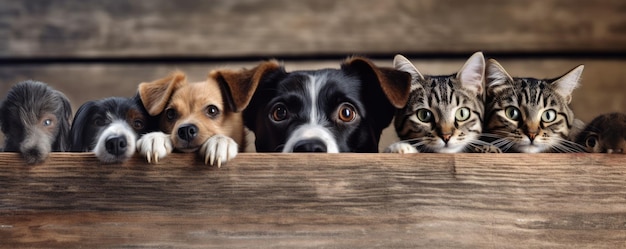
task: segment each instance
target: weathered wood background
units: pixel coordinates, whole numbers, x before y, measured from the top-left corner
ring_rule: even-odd
[[[626,182],[624,158],[618,155],[349,155],[304,155],[242,154],[224,169],[201,167],[191,155],[174,155],[158,166],[146,165],[139,157],[124,165],[100,165],[91,154],[53,154],[45,165],[24,166],[16,154],[0,154],[0,247],[62,248],[75,247],[273,247],[278,248],[311,247],[359,248],[363,247],[534,248],[626,248]],[[349,54],[372,56],[379,65],[390,66],[394,54],[406,54],[424,74],[449,74],[455,72],[472,53],[479,50],[498,60],[514,76],[557,77],[579,64],[586,64],[582,86],[575,91],[572,104],[577,116],[587,122],[600,113],[626,110],[626,1],[539,0],[523,1],[474,0],[392,0],[386,1],[364,0],[228,0],[206,1],[133,0],[85,1],[0,0],[0,99],[14,83],[27,79],[41,80],[66,93],[76,108],[86,101],[111,96],[132,96],[138,83],[156,79],[177,68],[187,72],[191,80],[200,80],[212,69],[220,67],[251,67],[263,59],[276,58],[284,62],[288,70],[335,67]],[[392,129],[387,129],[380,146],[385,147],[396,139]]]
[[[44,81],[66,93],[76,108],[86,101],[111,96],[132,96],[139,82],[156,79],[175,69],[187,71],[191,79],[201,79],[212,69],[219,67],[252,67],[262,59],[275,58],[283,61],[288,69],[313,69],[337,66],[343,58],[354,53],[374,57],[379,65],[390,66],[395,53],[406,54],[425,74],[449,74],[458,70],[468,56],[478,50],[501,61],[512,75],[543,78],[559,76],[579,64],[586,64],[582,86],[575,91],[572,105],[577,116],[585,122],[602,113],[626,110],[626,2],[617,0],[585,1],[555,0],[503,1],[483,0],[475,1],[453,0],[436,1],[312,0],[298,1],[276,0],[195,1],[142,0],[80,1],[3,0],[0,5],[0,96],[4,96],[9,87],[18,81],[29,79]],[[396,139],[392,130],[383,137],[382,148]]]
[[[501,154],[488,156],[473,154],[419,154],[407,155],[385,154],[243,154],[220,169],[205,166],[191,154],[175,154],[156,165],[146,165],[140,157],[122,165],[102,165],[90,153],[74,154],[54,153],[46,165],[25,166],[17,154],[0,153],[0,240],[5,248],[144,248],[295,248],[615,248],[626,248],[626,166],[623,155],[597,154],[546,154],[529,156],[525,154]]]

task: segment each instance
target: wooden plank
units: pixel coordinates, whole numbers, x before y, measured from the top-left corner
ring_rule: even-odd
[[[472,154],[422,154],[406,155],[384,154],[264,154],[244,153],[221,169],[204,166],[190,154],[174,154],[158,165],[147,165],[138,157],[123,165],[100,165],[91,153],[54,153],[45,165],[25,166],[16,154],[2,153],[0,158],[0,239],[5,247],[53,248],[84,247],[209,247],[320,248],[417,248],[616,248],[626,246],[626,175],[623,155],[592,154],[501,154],[488,156]]]
[[[0,58],[114,58],[171,56],[176,57],[222,57],[292,55],[310,55],[366,53],[468,53],[478,50],[493,52],[606,52],[626,52],[626,2],[615,0],[586,1],[582,0],[569,1],[557,0],[507,1],[480,0],[476,1],[453,0],[431,1],[321,0],[290,1],[286,0],[231,0],[209,1],[185,0],[175,1],[161,0],[61,1],[10,0],[0,5]]]

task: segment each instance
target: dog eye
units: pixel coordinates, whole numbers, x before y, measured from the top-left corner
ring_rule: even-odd
[[[166,115],[167,119],[171,121],[172,120],[173,120],[177,117],[177,113],[176,110],[172,109],[167,109],[166,111]]]
[[[94,120],[94,124],[97,126],[104,126],[105,124],[105,123],[104,119],[100,118],[98,118]]]
[[[284,120],[287,119],[289,114],[287,109],[285,105],[281,103],[274,106],[271,113],[271,118],[275,121],[279,122]]]
[[[339,120],[343,122],[350,122],[356,119],[357,114],[354,106],[350,104],[346,103],[343,103],[345,104],[342,104],[340,108],[339,107],[338,116]]]
[[[43,121],[43,126],[47,127],[48,126],[52,125],[52,121],[51,119],[47,119]]]
[[[208,106],[206,111],[209,117],[217,117],[215,116],[219,115],[219,110],[217,106],[213,105],[210,105]]]
[[[143,121],[138,119],[133,122],[133,128],[137,130],[140,130],[144,128],[144,123]]]

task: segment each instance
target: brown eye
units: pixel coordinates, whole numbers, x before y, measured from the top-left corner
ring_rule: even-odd
[[[133,128],[137,130],[140,130],[144,128],[144,122],[141,120],[138,119],[133,121]]]
[[[354,106],[350,104],[346,103],[343,103],[338,110],[338,119],[343,122],[350,122],[356,119],[357,114]]]
[[[52,121],[51,119],[47,119],[43,121],[43,126],[46,127],[51,126],[53,122]]]
[[[177,114],[176,110],[172,109],[167,109],[166,112],[166,118],[170,121],[174,120],[177,116]]]
[[[274,121],[279,122],[284,120],[288,118],[289,114],[287,109],[285,105],[281,103],[279,103],[274,106],[271,112],[271,117]]]
[[[212,118],[213,118],[219,115],[219,110],[217,106],[213,105],[209,105],[206,110],[207,115]]]

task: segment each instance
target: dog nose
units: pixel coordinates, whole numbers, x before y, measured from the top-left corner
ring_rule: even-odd
[[[108,137],[105,143],[106,151],[111,154],[117,156],[121,155],[125,153],[127,148],[127,141],[125,137],[123,136],[110,136],[112,137]]]
[[[198,130],[197,126],[192,124],[187,124],[189,125],[184,125],[179,128],[177,134],[178,132],[178,137],[182,139],[182,140],[189,141],[193,140],[197,135],[198,134]]]
[[[326,144],[322,141],[318,139],[310,139],[306,140],[303,140],[298,142],[294,145],[293,152],[308,152],[323,153],[327,152],[327,148]]]

